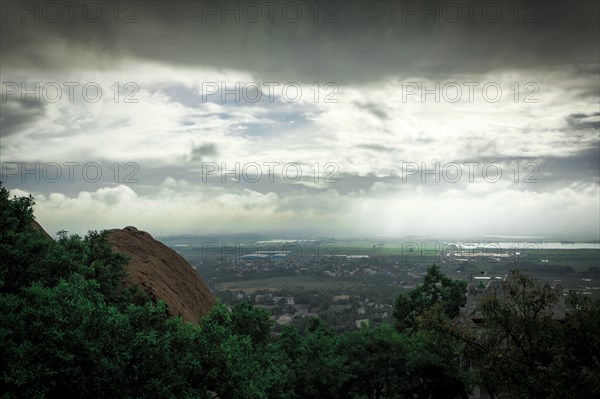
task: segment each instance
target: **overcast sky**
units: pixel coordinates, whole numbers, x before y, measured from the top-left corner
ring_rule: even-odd
[[[156,235],[187,233],[281,232],[330,236],[377,236],[478,237],[497,235],[598,239],[600,224],[600,39],[598,1],[482,2],[362,1],[273,1],[269,2],[201,1],[95,2],[47,3],[2,1],[0,55],[2,89],[0,157],[4,184],[16,195],[33,194],[37,219],[50,233],[63,229],[76,233],[132,225]]]

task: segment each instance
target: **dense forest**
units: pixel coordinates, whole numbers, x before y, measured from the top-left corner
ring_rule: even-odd
[[[496,395],[501,393],[513,398],[600,398],[600,302],[571,293],[568,300],[569,312],[565,321],[555,321],[548,310],[558,298],[530,277],[515,271],[505,296],[484,298],[481,305],[486,327],[475,332],[457,321],[460,306],[464,306],[466,282],[447,278],[438,267],[432,266],[422,284],[412,291],[398,295],[394,310],[395,323],[338,334],[317,318],[310,319],[302,332],[288,325],[276,334],[270,314],[245,302],[229,309],[219,302],[197,325],[169,316],[163,301],[154,301],[141,290],[123,285],[128,258],[113,252],[104,232],[90,232],[84,237],[61,232],[57,241],[32,228],[34,203],[32,197],[13,197],[0,185],[0,394],[2,398],[291,398],[466,398],[477,385]]]

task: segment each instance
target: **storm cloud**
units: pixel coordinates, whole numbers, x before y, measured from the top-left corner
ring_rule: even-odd
[[[0,18],[0,51],[2,75],[0,130],[1,179],[15,193],[34,193],[40,219],[51,231],[117,227],[121,224],[170,233],[254,232],[263,229],[333,235],[390,234],[470,235],[483,234],[568,236],[598,239],[600,188],[600,61],[599,2],[590,1],[211,1],[83,2],[60,3],[3,1]],[[79,163],[70,181],[68,165]],[[49,98],[54,87],[60,87],[61,96]],[[55,178],[55,163],[61,167],[62,179]]]
[[[202,66],[253,71],[257,76],[276,80],[335,81],[341,84],[369,82],[400,74],[405,76],[418,75],[438,78],[458,73],[479,74],[506,69],[525,68],[551,69],[568,65],[596,66],[599,4],[593,1],[495,1],[491,2],[437,1],[348,1],[314,3],[298,1],[253,2],[253,7],[235,1],[147,1],[121,4],[117,17],[113,8],[103,4],[100,18],[96,18],[95,8],[87,9],[82,1],[74,9],[71,23],[66,9],[61,10],[61,18],[54,23],[52,11],[39,6],[40,23],[35,23],[35,14],[23,14],[25,6],[16,1],[14,7],[3,5],[2,54],[5,68],[27,66],[44,70],[53,69],[92,67],[109,68],[118,59],[137,58],[169,63],[175,60],[179,65]]]

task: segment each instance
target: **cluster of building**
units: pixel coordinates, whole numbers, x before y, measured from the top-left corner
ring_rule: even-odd
[[[282,261],[289,257],[291,251],[282,251],[264,250],[259,251],[255,251],[254,253],[240,256],[240,260],[248,260],[252,261],[255,260],[278,261]]]

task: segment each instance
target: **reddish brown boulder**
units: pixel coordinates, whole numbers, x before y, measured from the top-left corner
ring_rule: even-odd
[[[122,253],[130,257],[127,281],[139,286],[154,298],[164,300],[168,306],[170,315],[181,316],[186,321],[197,323],[199,318],[207,314],[215,302],[214,298],[207,286],[197,273],[185,259],[173,250],[155,239],[148,233],[130,226],[123,229],[109,230],[108,239],[113,246],[116,252]]]
[[[38,222],[34,220],[32,223],[32,226],[31,226],[33,230],[40,233],[48,238],[52,239],[52,238],[43,228]]]

